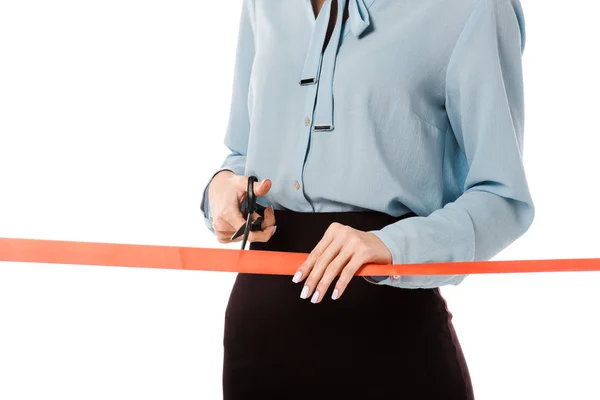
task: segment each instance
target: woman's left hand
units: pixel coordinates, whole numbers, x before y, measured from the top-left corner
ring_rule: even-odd
[[[323,237],[310,254],[305,262],[300,266],[293,279],[294,283],[302,282],[306,276],[306,281],[300,297],[305,299],[312,295],[311,302],[319,303],[324,296],[335,277],[340,275],[332,295],[333,300],[339,299],[356,272],[365,264],[390,264],[392,260],[391,252],[377,236],[371,233],[357,230],[339,223],[332,223],[328,228]]]

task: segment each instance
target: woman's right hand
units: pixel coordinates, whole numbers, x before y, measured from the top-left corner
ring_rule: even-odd
[[[225,170],[220,172],[214,176],[209,186],[208,193],[209,205],[213,220],[213,227],[219,243],[226,243],[237,242],[243,240],[241,236],[233,241],[230,239],[238,229],[246,223],[240,210],[241,201],[245,198],[248,187],[248,177],[237,175],[231,171]],[[256,242],[267,242],[275,232],[275,219],[273,207],[269,206],[264,213],[264,219],[261,225],[262,231],[249,231],[248,240],[249,243]],[[272,183],[268,178],[262,181],[254,183],[254,192],[257,197],[266,195],[270,189]],[[259,217],[259,214],[255,212],[252,217],[252,221]]]

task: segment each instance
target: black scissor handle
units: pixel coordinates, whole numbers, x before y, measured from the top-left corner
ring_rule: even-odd
[[[250,231],[257,231],[262,230],[262,223],[265,218],[261,215],[252,223],[252,216],[254,212],[258,212],[258,208],[256,202],[256,196],[254,192],[254,183],[259,181],[256,176],[249,176],[248,181],[247,192],[245,198],[242,202],[240,209],[246,221],[231,238],[232,241],[243,235],[242,246],[242,250],[244,250]]]
[[[255,176],[249,176],[248,180],[247,193],[247,197],[246,199],[248,207],[247,206],[247,211],[250,215],[251,214],[256,211],[256,197],[254,191],[254,182],[258,182],[258,178]]]
[[[247,203],[247,220],[245,226],[241,248],[244,251],[246,244],[250,231],[256,228],[256,223],[258,220],[253,224],[252,221],[252,215],[256,210],[256,197],[254,191],[254,183],[258,181],[258,178],[255,176],[249,176],[248,181],[246,201]]]

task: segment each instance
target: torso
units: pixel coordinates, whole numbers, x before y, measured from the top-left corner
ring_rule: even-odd
[[[444,107],[445,68],[453,47],[472,9],[471,0],[448,2],[444,0],[365,0],[373,26],[369,32],[359,38],[352,33],[349,19],[342,30],[333,80],[320,81],[318,88],[332,85],[335,130],[331,132],[313,132],[310,124],[327,103],[317,103],[318,87],[299,85],[317,15],[328,4],[322,0],[300,1],[254,0],[256,52],[252,61],[248,100],[241,105],[248,110],[249,128],[246,163],[246,175],[271,178],[274,183],[270,193],[259,200],[259,204],[280,209],[320,212],[377,210],[393,215],[401,215],[409,210],[425,216],[460,195],[462,171],[455,172],[455,164],[463,162],[450,132],[446,133],[449,123]],[[358,175],[361,180],[361,190],[355,184]]]

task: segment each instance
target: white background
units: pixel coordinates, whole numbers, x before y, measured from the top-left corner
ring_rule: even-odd
[[[0,0],[0,237],[10,237],[210,247],[220,247],[201,220],[199,205],[202,189],[227,152],[222,143],[228,112],[240,2],[106,0],[102,1]],[[0,400],[35,399],[221,399],[222,327],[224,310],[234,274],[128,268],[0,263]],[[576,258],[600,257],[597,228],[600,222],[598,181],[600,133],[600,87],[597,39],[600,33],[594,2],[588,0],[550,1],[523,0],[528,30],[524,63],[527,95],[525,161],[538,215],[529,232],[496,259]],[[456,288],[443,288],[468,360],[478,400],[600,399],[600,363],[599,273],[471,276]]]

